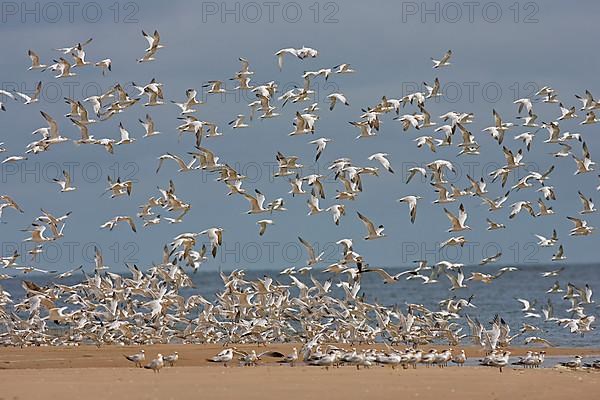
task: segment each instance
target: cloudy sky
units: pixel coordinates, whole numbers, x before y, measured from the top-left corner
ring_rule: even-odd
[[[557,166],[548,183],[556,188],[555,216],[534,219],[524,213],[509,221],[507,207],[491,216],[508,227],[502,231],[486,232],[487,209],[478,198],[463,198],[472,231],[464,234],[471,244],[462,249],[439,250],[439,243],[449,238],[449,224],[441,206],[431,204],[435,194],[425,179],[404,184],[406,169],[441,158],[455,162],[458,172],[447,177],[459,187],[468,187],[467,173],[478,178],[505,163],[500,146],[481,130],[493,124],[492,108],[507,120],[518,124],[515,99],[530,96],[546,84],[556,89],[564,105],[581,107],[575,96],[588,89],[600,96],[596,78],[600,65],[594,28],[600,5],[595,1],[495,2],[398,2],[394,1],[292,2],[124,2],[74,2],[72,6],[41,2],[3,2],[1,8],[2,51],[2,89],[31,92],[39,79],[45,84],[40,102],[28,107],[3,97],[7,111],[0,114],[6,156],[23,154],[34,130],[45,125],[39,111],[44,110],[58,119],[63,135],[76,138],[79,131],[62,116],[69,111],[62,97],[82,99],[120,82],[134,96],[131,82],[146,83],[154,78],[163,83],[166,100],[183,100],[187,88],[201,89],[208,80],[228,80],[239,68],[238,56],[250,59],[253,85],[275,80],[282,91],[302,83],[302,72],[349,62],[357,73],[314,80],[315,100],[322,103],[315,136],[288,137],[295,111],[309,104],[285,105],[279,118],[252,121],[249,129],[233,130],[226,124],[237,114],[248,114],[249,92],[207,97],[197,116],[217,123],[225,135],[202,143],[249,178],[243,185],[249,192],[259,188],[269,200],[283,196],[289,211],[271,216],[276,223],[260,238],[255,222],[265,216],[246,216],[247,202],[240,196],[226,196],[227,188],[206,172],[177,173],[175,164],[166,164],[156,175],[157,157],[168,151],[185,157],[193,148],[193,137],[177,135],[178,109],[171,104],[149,108],[139,104],[116,117],[89,127],[95,137],[117,138],[119,121],[138,139],[134,145],[117,147],[114,157],[98,146],[57,145],[44,154],[30,155],[26,163],[0,166],[0,193],[12,196],[25,210],[24,215],[5,209],[0,227],[3,256],[16,247],[24,254],[24,229],[36,218],[41,207],[58,215],[72,211],[62,240],[45,245],[46,252],[34,265],[63,270],[82,264],[91,266],[94,245],[101,247],[106,262],[119,271],[127,261],[147,265],[160,259],[163,245],[182,232],[197,232],[216,225],[225,229],[222,253],[205,264],[205,269],[250,267],[279,268],[304,265],[305,258],[296,236],[312,241],[330,263],[340,256],[335,240],[353,237],[356,249],[372,266],[405,266],[420,258],[471,263],[502,250],[504,264],[548,263],[555,248],[538,249],[533,233],[549,236],[555,227],[570,263],[595,263],[597,235],[570,239],[568,215],[576,215],[581,209],[577,190],[595,198],[598,176],[594,173],[574,177],[575,163],[571,158],[557,159],[548,154],[558,147],[542,143],[548,134],[541,130],[525,160],[532,172]],[[475,121],[469,128],[483,148],[480,157],[457,156],[458,147],[440,149],[436,154],[415,147],[413,139],[432,130],[402,132],[400,123],[387,114],[377,137],[357,142],[357,130],[347,123],[358,119],[362,108],[375,105],[383,95],[397,99],[432,82],[438,76],[445,96],[426,105],[439,126],[438,116],[450,110],[475,113]],[[276,151],[300,157],[304,174],[326,173],[331,160],[348,156],[357,165],[378,166],[366,158],[375,152],[387,152],[396,174],[381,171],[379,177],[364,177],[364,190],[354,202],[346,202],[347,214],[338,228],[327,213],[307,218],[306,197],[291,198],[287,178],[272,178]],[[179,197],[193,205],[182,224],[141,227],[135,235],[123,224],[111,232],[98,229],[101,224],[116,215],[134,215],[149,197],[158,195],[157,186],[166,187],[172,178]],[[94,41],[86,47],[88,60],[113,59],[113,71],[103,78],[98,68],[82,67],[74,78],[56,80],[51,72],[28,71],[27,49],[34,49],[46,64],[60,55],[51,49],[71,45],[92,37]],[[280,48],[305,46],[319,49],[319,57],[303,61],[288,58],[281,73],[273,54]],[[132,197],[112,199],[102,195],[108,175],[135,180]],[[562,130],[581,133],[594,157],[600,149],[597,126],[579,127],[583,111],[578,119],[561,123]],[[165,47],[158,52],[156,62],[137,64],[147,44],[140,32],[159,30]],[[365,232],[356,211],[385,226],[387,238],[371,242],[362,241]],[[411,226],[406,205],[395,200],[410,193],[423,196],[416,223]],[[72,170],[76,192],[61,194],[53,180],[62,169]],[[163,135],[144,139],[139,119],[149,111]],[[552,121],[560,115],[558,104],[534,103],[540,121]],[[326,95],[340,91],[348,97],[351,106],[327,110]],[[434,71],[429,57],[440,57],[447,49],[453,49],[452,67]],[[318,137],[333,138],[317,165],[314,161],[314,146],[307,143]],[[334,204],[339,183],[327,178],[325,207]],[[508,203],[520,200],[536,201],[539,194],[530,189],[512,193]],[[527,129],[519,126],[507,132],[506,145],[515,151],[524,146],[511,138]],[[497,197],[507,190],[490,182],[488,196]],[[592,226],[599,224],[597,214],[585,217]],[[581,143],[572,142],[574,154],[581,155]],[[448,206],[456,213],[459,202]],[[164,217],[170,214],[164,210],[155,210]],[[409,105],[405,113],[418,111]]]

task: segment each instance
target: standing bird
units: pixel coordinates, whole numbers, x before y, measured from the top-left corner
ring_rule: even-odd
[[[226,368],[228,363],[233,360],[235,348],[228,348],[218,353],[217,355],[207,359],[207,361],[217,363],[223,363],[223,367],[224,365]]]
[[[166,362],[172,367],[174,366],[175,362],[177,362],[179,357],[177,351],[175,351],[175,352],[171,354],[164,357],[164,362]]]
[[[130,361],[134,363],[136,367],[142,368],[142,363],[145,359],[145,352],[143,349],[139,351],[141,352],[131,355],[124,355],[125,358]]]
[[[146,369],[151,369],[156,373],[160,372],[160,371],[164,366],[164,360],[162,354],[159,353],[156,359],[154,359],[148,364],[143,367]]]

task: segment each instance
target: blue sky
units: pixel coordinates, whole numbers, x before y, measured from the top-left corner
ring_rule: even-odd
[[[572,177],[576,167],[572,159],[554,159],[549,155],[557,146],[545,145],[546,131],[538,132],[532,151],[524,159],[535,170],[557,165],[549,183],[556,188],[558,200],[551,202],[557,216],[534,219],[524,214],[508,221],[508,207],[492,217],[508,226],[504,231],[486,232],[485,217],[489,214],[478,198],[463,198],[472,231],[464,234],[473,244],[459,251],[438,252],[436,244],[448,238],[449,223],[440,206],[432,205],[434,194],[426,181],[404,184],[406,168],[441,158],[455,162],[461,174],[451,177],[460,187],[467,187],[466,172],[479,176],[504,163],[501,148],[480,129],[493,124],[492,109],[496,109],[508,121],[517,122],[514,99],[530,95],[537,88],[548,85],[556,89],[565,105],[581,107],[574,95],[588,89],[600,97],[596,76],[600,63],[593,32],[600,4],[592,1],[502,2],[460,3],[436,2],[226,2],[122,2],[118,4],[77,2],[71,9],[32,2],[3,3],[0,29],[3,35],[2,88],[32,91],[38,79],[44,82],[42,101],[27,107],[5,98],[7,111],[1,114],[6,155],[22,154],[32,131],[44,125],[40,109],[56,117],[65,136],[76,138],[79,132],[63,116],[68,110],[61,97],[82,98],[120,82],[134,92],[128,83],[146,83],[154,77],[164,84],[166,100],[183,100],[186,88],[197,88],[212,79],[228,80],[239,68],[238,56],[249,58],[254,84],[276,80],[282,89],[302,84],[302,72],[349,62],[358,73],[313,82],[321,108],[315,136],[288,137],[294,113],[308,104],[287,105],[279,118],[252,122],[249,129],[234,131],[226,123],[239,113],[247,113],[251,95],[208,96],[207,104],[199,107],[198,117],[218,123],[225,136],[202,143],[250,178],[243,187],[260,190],[270,199],[284,196],[289,212],[274,215],[275,223],[263,237],[258,237],[257,216],[246,216],[247,202],[241,197],[225,196],[228,190],[209,173],[177,174],[175,164],[166,164],[156,175],[157,157],[167,151],[182,155],[193,150],[193,138],[177,136],[178,109],[170,104],[148,109],[139,104],[115,118],[90,127],[93,136],[117,138],[119,121],[138,139],[134,145],[118,147],[113,157],[97,146],[59,145],[16,166],[0,168],[0,193],[11,195],[27,212],[5,211],[0,228],[4,256],[27,236],[22,230],[39,214],[40,206],[58,215],[72,210],[63,240],[47,245],[47,252],[36,265],[64,270],[82,264],[90,267],[93,247],[98,245],[113,268],[122,270],[124,261],[147,265],[160,259],[162,246],[181,232],[197,232],[215,225],[225,228],[223,254],[205,264],[205,269],[249,267],[280,268],[304,264],[305,257],[296,239],[298,235],[315,243],[332,263],[340,253],[332,243],[346,237],[355,239],[355,248],[373,266],[406,266],[416,258],[441,259],[472,263],[501,249],[504,264],[548,263],[554,250],[534,247],[534,232],[548,237],[555,226],[570,263],[596,262],[592,246],[599,244],[597,237],[568,238],[570,223],[565,217],[580,212],[577,190],[596,198],[597,174]],[[383,94],[397,99],[424,81],[431,83],[438,76],[446,98],[426,104],[434,118],[448,111],[475,112],[475,122],[469,127],[483,148],[480,157],[456,158],[457,147],[442,149],[436,154],[416,149],[412,139],[421,135],[413,130],[403,133],[399,123],[386,115],[379,135],[371,140],[355,141],[356,131],[347,122],[357,120],[362,108],[375,105]],[[347,202],[347,214],[338,228],[327,214],[307,217],[306,197],[290,198],[288,179],[270,178],[277,151],[301,157],[304,176],[314,170],[324,173],[331,160],[349,156],[356,165],[378,166],[366,158],[376,152],[387,152],[396,173],[364,178],[365,189],[354,202]],[[111,232],[98,229],[101,224],[116,215],[133,215],[149,197],[158,195],[157,186],[166,187],[170,178],[175,181],[178,195],[193,205],[182,225],[161,224],[133,233],[123,225]],[[50,72],[28,71],[27,48],[35,50],[46,64],[59,55],[51,49],[73,44],[94,37],[86,49],[89,60],[113,59],[113,71],[104,77],[97,68],[82,68],[72,80],[55,80]],[[108,174],[136,180],[131,198],[101,197]],[[273,53],[282,47],[317,47],[320,56],[306,61],[287,59],[280,73]],[[158,52],[155,63],[137,64],[146,46],[140,31],[158,29],[166,47]],[[579,127],[582,111],[578,119],[561,124],[563,131],[581,132],[594,158],[600,147],[596,126]],[[356,210],[386,227],[387,239],[363,242],[364,230]],[[76,192],[61,194],[52,179],[61,168],[72,168]],[[406,194],[423,195],[415,225],[410,224],[406,206],[395,201]],[[142,126],[136,121],[149,111],[163,135],[143,140]],[[351,105],[330,112],[323,100],[332,90],[346,94]],[[333,138],[317,165],[313,165],[314,147],[307,142],[318,137]],[[558,105],[537,103],[533,106],[544,122],[560,116]],[[453,49],[452,67],[433,71],[430,57],[440,57],[448,49]],[[340,184],[327,181],[325,207],[338,202],[333,199]],[[527,129],[519,127],[507,132],[506,145],[515,151],[523,146],[511,138]],[[532,190],[512,194],[509,201],[538,199]],[[490,196],[497,197],[506,191],[490,183]],[[599,224],[597,213],[586,218],[591,226]],[[580,156],[581,146],[575,142],[573,149]],[[459,202],[447,207],[456,213]]]

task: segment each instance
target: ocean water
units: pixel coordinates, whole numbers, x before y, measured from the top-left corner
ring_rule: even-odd
[[[518,271],[507,273],[495,280],[491,284],[469,281],[466,288],[449,292],[451,285],[443,273],[438,279],[440,283],[424,286],[419,279],[407,281],[403,279],[394,284],[385,284],[375,272],[362,274],[360,294],[366,296],[366,302],[388,306],[398,305],[402,311],[406,313],[407,303],[421,304],[433,311],[439,310],[439,301],[455,296],[466,299],[473,295],[472,302],[477,308],[466,308],[461,312],[461,316],[467,314],[472,318],[478,318],[485,326],[498,313],[510,326],[512,335],[516,334],[524,322],[541,327],[541,331],[526,334],[513,340],[513,345],[523,345],[525,337],[534,335],[545,338],[555,346],[600,347],[599,319],[591,326],[598,328],[582,336],[570,333],[568,329],[553,322],[546,322],[543,318],[524,318],[520,303],[514,299],[521,298],[536,302],[536,312],[541,314],[541,308],[550,299],[553,305],[555,318],[569,318],[574,316],[564,311],[570,307],[570,302],[562,298],[565,293],[545,293],[557,279],[564,290],[569,282],[581,288],[587,283],[592,289],[600,290],[600,265],[582,265],[554,264],[546,266],[531,266],[520,267]],[[200,294],[212,302],[216,293],[223,290],[223,283],[217,271],[213,270],[201,270],[194,274],[190,274],[196,287],[183,289],[179,292],[186,297],[192,294]],[[282,284],[290,284],[290,278],[272,270],[246,269],[246,279],[251,280],[269,275]],[[21,284],[23,276],[0,282],[1,286],[13,295],[13,301],[22,298],[24,294]],[[334,284],[330,295],[343,298],[343,291],[334,285],[341,279],[347,279],[347,275],[335,275],[312,270],[313,277],[321,281],[331,278]],[[494,274],[499,268],[496,264],[482,266],[464,267],[465,277],[470,276],[471,270]],[[586,315],[599,315],[599,301],[584,306]],[[47,277],[27,275],[23,278],[43,285],[49,283],[53,280]],[[566,268],[556,277],[542,278],[541,272],[557,269],[561,266]],[[62,284],[73,284],[82,280],[82,274],[61,281]],[[299,279],[312,286],[308,275],[296,275]],[[457,323],[464,325],[463,334],[470,333],[463,317]],[[389,274],[400,273],[400,269],[388,268]],[[298,290],[293,287],[290,289],[295,296]],[[471,343],[467,339],[463,339],[463,344]]]

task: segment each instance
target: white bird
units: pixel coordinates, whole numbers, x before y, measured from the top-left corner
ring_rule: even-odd
[[[542,194],[546,200],[556,200],[556,195],[553,186],[543,186],[538,189],[535,191],[542,193]]]
[[[295,363],[299,359],[298,354],[296,347],[295,346],[292,350],[292,353],[289,354],[279,362],[285,363],[288,363],[293,367]]]
[[[445,67],[451,65],[449,61],[452,55],[452,51],[448,50],[439,61],[432,58],[431,59],[434,64],[433,68],[436,69],[441,67]]]
[[[23,156],[10,156],[6,158],[0,163],[2,164],[15,163],[21,161],[27,160],[27,157]]]
[[[65,170],[63,170],[63,174],[64,178],[63,180],[56,179],[56,178],[52,180],[61,186],[61,192],[68,192],[76,190],[76,187],[72,186],[71,185],[71,177],[69,173]]]
[[[543,338],[534,336],[530,336],[530,337],[525,338],[524,342],[527,346],[528,345],[532,343],[536,343],[543,344],[547,346],[552,347],[553,345],[547,340]]]
[[[441,87],[439,78],[436,77],[434,81],[434,82],[433,86],[429,86],[426,82],[423,82],[424,85],[427,93],[425,98],[431,98],[441,96],[442,94],[440,89]],[[422,106],[420,108],[422,112],[425,110]]]
[[[64,78],[76,76],[76,74],[71,72],[71,65],[67,60],[62,57],[60,57],[58,61],[54,60],[55,62],[56,63],[49,67],[55,71],[59,71],[59,74],[53,77],[60,79],[60,78]]]
[[[408,169],[409,174],[405,183],[408,184],[417,173],[421,175],[424,179],[427,175],[425,168],[419,167],[412,167]]]
[[[561,268],[554,270],[543,272],[541,274],[542,277],[554,277],[559,276],[559,274],[566,268],[562,267]]]
[[[101,68],[102,72],[102,75],[105,76],[107,70],[108,71],[112,71],[112,60],[109,58],[96,62],[94,65],[97,67]]]
[[[245,116],[241,114],[239,114],[235,119],[229,122],[229,124],[230,126],[231,124],[233,129],[244,128],[248,127],[249,125],[244,123],[244,120]]]
[[[209,94],[219,94],[226,93],[226,90],[222,87],[223,83],[222,81],[218,80],[211,80],[213,81],[208,81],[208,84],[202,86],[205,87],[210,87],[210,89],[206,92]]]
[[[179,356],[177,351],[176,351],[173,353],[163,357],[164,362],[166,362],[172,367],[178,360]]]
[[[141,352],[131,355],[124,355],[125,358],[130,361],[134,363],[136,367],[142,368],[142,363],[145,359],[145,352],[143,349],[139,351]]]
[[[505,351],[501,354],[494,354],[487,356],[484,360],[480,365],[495,367],[499,368],[499,371],[502,372],[502,368],[509,364],[509,357],[511,353],[510,351]]]
[[[300,112],[296,112],[293,124],[294,124],[295,128],[293,132],[289,133],[289,136],[301,135],[303,134],[314,133],[315,129],[315,124],[319,117],[319,116],[315,114],[307,113],[301,114]]]
[[[350,64],[346,64],[344,63],[335,66],[332,68],[337,68],[334,72],[334,73],[339,74],[344,74],[353,73],[356,71],[355,70],[351,68]]]
[[[42,83],[43,82],[39,81],[36,86],[36,88],[34,92],[31,96],[29,96],[23,93],[17,91],[16,90],[14,94],[19,97],[23,99],[25,105],[32,104],[38,102],[42,87]]]
[[[345,215],[345,206],[341,204],[334,204],[326,209],[326,211],[332,212],[333,220],[335,224],[335,225],[339,225],[342,216]]]
[[[589,235],[593,232],[594,228],[595,227],[588,226],[588,225],[587,221],[572,217],[568,216],[567,215],[567,219],[568,219],[574,224],[574,228],[572,228],[570,232],[570,236],[585,236]]]
[[[576,112],[576,107],[572,106],[574,107],[568,108],[564,107],[562,103],[558,103],[561,111],[561,116],[557,118],[558,121],[576,118],[577,117]]]
[[[250,202],[250,210],[247,211],[247,214],[253,214],[264,213],[270,210],[264,208],[263,205],[265,200],[265,196],[259,191],[255,189],[256,196],[253,196],[244,192],[243,196]]]
[[[433,152],[436,152],[436,146],[440,146],[444,143],[442,140],[433,138],[434,137],[430,136],[424,135],[426,136],[421,136],[414,139],[414,140],[417,144],[417,148],[421,148],[425,145],[427,145],[429,149]]]
[[[300,237],[297,238],[300,242],[305,248],[308,254],[307,266],[312,266],[317,264],[321,262],[324,254],[324,252],[322,252],[318,255],[317,256],[313,246],[308,242]]]
[[[536,234],[533,235],[538,239],[538,243],[537,244],[541,247],[552,247],[558,240],[558,238],[556,230],[553,230],[553,235],[549,238]]]
[[[143,29],[142,34],[148,43],[148,48],[145,49],[145,53],[142,58],[137,60],[139,63],[153,61],[155,60],[154,56],[158,50],[165,47],[164,45],[160,43],[160,34],[156,29],[152,35],[147,34]]]
[[[223,228],[215,227],[217,228],[210,228],[202,231],[198,234],[206,234],[210,242],[211,246],[211,253],[214,259],[216,256],[218,247],[222,245],[222,240]]]
[[[119,123],[120,139],[120,140],[114,143],[117,145],[126,144],[130,144],[134,142],[135,142],[136,138],[131,138],[129,132],[124,128],[122,123]]]
[[[560,362],[559,365],[565,367],[573,369],[576,369],[581,367],[582,360],[582,356],[578,355],[576,355],[573,359],[566,362]]]
[[[366,217],[359,212],[357,212],[358,218],[362,221],[364,225],[367,230],[368,235],[363,239],[368,240],[372,240],[382,238],[386,236],[383,232],[384,230],[384,226],[380,225],[376,228],[374,224]]]
[[[432,184],[435,188],[434,190],[438,193],[438,199],[434,200],[433,203],[436,204],[448,203],[456,201],[456,200],[441,183]]]
[[[74,273],[80,270],[82,270],[83,266],[82,264],[81,266],[74,268],[65,272],[61,273],[57,275],[56,276],[57,279],[64,279],[73,276]]]
[[[532,111],[533,105],[531,99],[527,98],[522,98],[514,101],[513,104],[518,104],[518,112],[521,113],[524,108],[528,114]]]
[[[59,128],[57,123],[55,119],[48,114],[43,111],[39,111],[48,124],[48,127],[39,128],[31,134],[40,133],[44,136],[44,140],[54,143],[64,142],[69,139],[60,136]]]
[[[45,68],[47,66],[45,64],[41,64],[40,62],[40,58],[33,50],[29,49],[28,51],[28,55],[31,61],[31,65],[28,69],[28,70],[41,69]]]
[[[401,277],[406,274],[403,272],[396,274],[392,276],[388,272],[381,268],[374,268],[368,267],[364,269],[363,269],[362,273],[373,272],[377,273],[383,280],[384,285],[385,284],[391,284],[396,283],[399,279]]]
[[[459,236],[457,237],[452,237],[441,243],[440,244],[440,249],[449,246],[459,246],[463,247],[466,242],[467,242],[464,236]]]
[[[160,371],[164,366],[164,362],[162,354],[159,353],[156,359],[154,359],[148,364],[143,367],[146,369],[151,369],[156,373],[160,372]]]
[[[535,134],[530,132],[524,132],[514,137],[515,140],[522,140],[525,144],[528,151],[530,151],[531,147],[531,145],[535,136]]]
[[[318,161],[322,153],[326,147],[328,143],[332,141],[332,139],[326,138],[320,138],[309,142],[310,144],[314,144],[317,145],[317,150],[315,158],[315,161]]]
[[[46,229],[46,226],[33,224],[34,229],[30,231],[31,233],[31,237],[24,239],[24,241],[31,241],[35,243],[42,243],[56,240],[56,237],[46,237],[45,238],[44,233]]]
[[[519,167],[524,166],[524,163],[521,162],[523,158],[522,152],[522,148],[515,154],[511,153],[513,152],[504,146],[503,149],[504,154],[507,164],[504,168],[511,169],[515,169]]]
[[[593,96],[590,91],[586,89],[584,97],[577,95],[574,96],[582,102],[582,106],[581,111],[586,110],[595,109],[599,107],[599,103],[598,102],[594,100]]]
[[[579,197],[582,203],[583,209],[580,213],[581,214],[586,214],[593,213],[596,211],[592,198],[588,198],[580,191],[578,191]]]
[[[178,164],[179,168],[178,172],[186,172],[201,168],[198,166],[194,167],[197,160],[195,157],[187,164],[178,156],[174,155],[170,153],[166,153],[159,157],[159,164],[157,168],[156,173],[158,173],[161,168],[164,161],[167,160],[173,160]]]
[[[350,124],[358,128],[360,132],[356,139],[372,137],[376,135],[376,133],[372,128],[368,121],[361,121],[357,122],[351,121]]]
[[[259,225],[259,234],[260,236],[264,235],[268,225],[271,225],[275,223],[272,220],[268,219],[265,219],[257,221],[257,225]]]
[[[402,122],[403,130],[404,131],[406,131],[411,127],[417,130],[420,130],[420,125],[422,118],[420,115],[414,114],[405,114],[399,117],[395,117],[394,120],[398,120],[398,121]]]
[[[297,56],[301,59],[307,58],[309,57],[313,58],[317,57],[319,53],[316,49],[304,46],[302,48],[298,49],[297,50]]]
[[[538,119],[538,115],[534,114],[533,111],[530,111],[527,116],[523,117],[519,116],[515,117],[518,119],[522,119],[524,121],[523,122],[522,126],[527,127],[536,127],[540,126],[534,122]]]
[[[223,350],[220,352],[215,356],[208,359],[206,359],[210,362],[221,363],[226,367],[229,362],[233,360],[235,348],[230,348]]]
[[[505,224],[495,222],[488,218],[486,218],[487,224],[488,222],[488,226],[487,230],[491,230],[502,229],[506,228]]]
[[[415,224],[414,223],[416,218],[417,212],[417,201],[423,198],[420,196],[408,195],[410,196],[405,196],[397,200],[400,202],[404,202],[408,204],[409,206],[409,211],[411,223]]]
[[[289,180],[290,184],[292,188],[288,193],[293,195],[292,196],[303,194],[306,194],[306,191],[303,190],[302,187],[304,180],[300,178],[299,174],[296,174],[296,177]]]
[[[218,164],[219,158],[213,152],[206,148],[198,146],[195,147],[201,152],[187,152],[191,155],[199,160],[201,169],[211,171],[218,170],[225,166],[219,163]]]
[[[371,160],[375,160],[377,161],[387,170],[391,173],[395,173],[394,172],[389,161],[386,157],[390,155],[386,153],[375,153],[368,157],[368,160],[373,161]]]
[[[523,210],[527,210],[532,217],[536,217],[536,214],[531,205],[531,202],[527,201],[520,201],[513,203],[511,206],[511,211],[509,217],[511,219],[513,218],[519,213]]]
[[[552,261],[561,261],[566,259],[566,257],[564,254],[564,252],[563,245],[560,245],[558,250],[552,257]]]
[[[464,350],[461,350],[461,352],[452,356],[452,362],[458,364],[459,366],[463,366],[467,359],[466,355]]]
[[[583,125],[594,124],[598,122],[600,122],[600,120],[596,118],[594,111],[589,111],[586,115],[585,120],[580,123],[580,125]]]
[[[516,300],[522,304],[522,308],[521,311],[524,312],[529,312],[536,311],[535,307],[535,301],[532,303],[526,299],[516,298]]]
[[[332,111],[337,103],[338,102],[339,102],[347,106],[349,106],[347,99],[343,94],[339,93],[332,93],[327,96],[327,98],[330,102],[330,108],[329,106],[330,111]]]
[[[573,174],[576,175],[586,173],[594,171],[593,166],[596,164],[592,160],[586,143],[584,141],[583,146],[583,157],[580,159],[572,154],[572,156],[575,161],[577,166],[577,171]]]
[[[142,137],[147,137],[157,135],[161,133],[155,129],[155,125],[154,122],[149,114],[146,114],[145,119],[146,120],[138,119],[138,120],[143,126],[144,127],[146,134]]]
[[[468,216],[466,212],[463,204],[461,203],[459,207],[459,212],[458,217],[456,216],[445,208],[444,209],[445,214],[449,219],[452,226],[446,232],[457,232],[465,230],[469,230],[471,229],[468,225],[464,225]]]
[[[320,213],[324,210],[319,207],[319,198],[315,196],[314,189],[307,201],[307,203],[309,210],[308,216],[313,215]]]
[[[107,228],[111,231],[113,230],[116,225],[120,222],[127,222],[133,232],[137,232],[135,224],[132,217],[128,216],[117,216],[106,222],[99,227],[102,229]]]
[[[294,56],[299,58],[298,52],[296,49],[292,48],[284,48],[274,53],[277,58],[279,69],[282,70],[284,61],[284,57],[287,55]]]
[[[495,254],[495,255],[483,258],[480,262],[479,265],[485,265],[496,262],[502,256],[502,252],[499,252]]]
[[[461,268],[460,267],[456,276],[452,275],[453,274],[446,273],[446,275],[450,281],[452,286],[449,290],[452,291],[463,288],[464,288],[468,287],[464,284],[464,274]]]
[[[572,146],[566,143],[558,143],[561,147],[562,148],[558,151],[553,153],[550,153],[555,157],[567,157],[572,154],[571,153]]]
[[[68,46],[66,47],[53,49],[53,50],[58,51],[64,54],[69,54],[73,52],[79,47],[84,47],[88,44],[94,39],[90,38],[85,41],[81,42],[79,42],[72,46]]]

